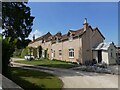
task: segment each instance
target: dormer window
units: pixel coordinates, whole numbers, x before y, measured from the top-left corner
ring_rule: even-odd
[[[42,40],[40,40],[39,43],[42,43]]]
[[[69,41],[72,41],[73,40],[73,36],[71,34],[69,37]]]
[[[56,42],[57,44],[59,40],[58,37],[55,37]]]

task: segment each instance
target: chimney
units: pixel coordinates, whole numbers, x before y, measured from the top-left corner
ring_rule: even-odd
[[[87,18],[85,18],[84,22],[83,26],[84,24],[84,31],[86,31],[88,27]]]
[[[33,34],[33,41],[35,41],[35,34]]]

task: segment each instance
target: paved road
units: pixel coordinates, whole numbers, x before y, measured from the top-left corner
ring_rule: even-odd
[[[46,72],[51,73],[58,76],[63,82],[64,84],[64,88],[118,88],[118,77],[117,75],[105,74],[94,73],[88,72],[77,71],[68,69],[62,69],[46,67],[40,66],[36,66],[23,64],[19,64],[15,63],[17,64],[14,63],[14,67],[18,67],[26,69],[30,69],[35,70],[42,71]]]

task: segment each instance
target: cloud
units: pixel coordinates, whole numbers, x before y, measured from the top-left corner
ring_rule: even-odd
[[[34,34],[36,39],[37,38],[41,36],[42,36],[43,33],[36,29],[35,31],[31,32],[28,38],[31,40],[33,40],[33,36]]]

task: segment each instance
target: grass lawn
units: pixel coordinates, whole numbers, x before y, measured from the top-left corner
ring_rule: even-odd
[[[40,90],[52,90],[54,88],[58,90],[60,90],[62,88],[63,84],[62,82],[58,77],[51,74],[50,74],[43,72],[31,70],[16,68],[12,68],[14,67],[10,68],[11,73],[9,78],[12,80],[24,89],[27,90],[37,90],[35,89]]]
[[[77,64],[69,63],[64,61],[52,60],[44,59],[40,59],[42,60],[31,60],[33,61],[23,60],[16,61],[14,62],[20,63],[33,65],[37,65],[50,67],[61,68],[67,68],[65,69],[74,67],[79,66]]]

